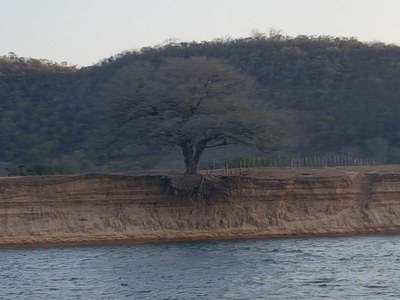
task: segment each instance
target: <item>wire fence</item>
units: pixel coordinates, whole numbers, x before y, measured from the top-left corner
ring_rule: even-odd
[[[244,157],[226,161],[223,163],[213,163],[213,165],[209,165],[206,170],[208,174],[212,174],[214,170],[222,170],[224,175],[237,175],[237,173],[241,174],[241,171],[250,168],[322,168],[340,166],[369,166],[377,164],[374,160],[367,159],[340,153],[327,153],[322,155],[304,155],[298,156],[280,155],[254,156]]]

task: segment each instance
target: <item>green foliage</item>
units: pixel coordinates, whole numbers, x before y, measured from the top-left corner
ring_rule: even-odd
[[[400,47],[378,43],[362,43],[354,39],[319,36],[315,37],[301,36],[290,38],[279,35],[274,35],[268,38],[261,34],[250,38],[235,40],[216,40],[212,42],[194,43],[175,43],[164,45],[158,48],[145,48],[138,52],[125,53],[102,62],[102,68],[119,68],[139,60],[144,60],[156,65],[163,57],[188,57],[200,55],[225,59],[235,66],[256,77],[260,87],[258,96],[274,108],[299,110],[312,113],[318,121],[310,123],[313,133],[307,151],[334,151],[349,148],[362,148],[368,139],[381,138],[387,140],[391,146],[399,146],[400,115],[400,87],[397,83],[400,78]]]
[[[293,110],[307,114],[307,137],[303,144],[293,145],[292,152],[309,152],[313,153],[335,151],[358,153],[380,162],[397,163],[400,144],[400,47],[378,43],[364,43],[351,39],[322,36],[313,37],[305,36],[289,38],[276,33],[267,38],[263,33],[248,38],[232,40],[221,39],[203,43],[172,43],[153,48],[144,48],[139,51],[125,52],[109,58],[92,67],[79,69],[63,64],[59,65],[45,60],[21,58],[12,53],[0,58],[0,163],[29,165],[51,161],[73,160],[71,172],[100,169],[111,161],[119,161],[131,168],[140,168],[141,162],[151,161],[161,153],[166,152],[166,148],[105,146],[108,137],[102,125],[105,100],[101,93],[109,82],[132,66],[142,64],[155,69],[164,61],[173,58],[187,58],[201,56],[223,60],[255,78],[259,87],[254,95],[270,108],[282,111]],[[76,151],[84,153],[85,159],[81,160],[73,158]]]
[[[31,164],[27,165],[23,164],[20,164],[16,166],[11,166],[7,168],[8,172],[8,176],[25,176],[40,175],[44,175],[65,174],[66,173],[63,169],[58,166],[55,166],[43,164]]]
[[[92,162],[87,158],[85,153],[81,151],[75,151],[74,153],[68,154],[56,159],[53,158],[51,159],[46,158],[41,160],[42,161],[34,163],[24,162],[16,162],[12,164],[6,165],[4,167],[8,176],[16,176],[39,175],[69,174],[86,172],[96,169]]]

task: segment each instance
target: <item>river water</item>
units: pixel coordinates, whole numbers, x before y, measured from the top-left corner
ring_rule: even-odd
[[[362,236],[357,237],[303,238],[211,242],[194,242],[155,244],[44,248],[24,249],[0,249],[0,299],[321,299],[400,299],[400,236]]]

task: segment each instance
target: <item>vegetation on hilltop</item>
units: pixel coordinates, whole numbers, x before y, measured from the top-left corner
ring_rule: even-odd
[[[104,149],[101,142],[104,136],[102,128],[103,113],[107,111],[106,100],[101,91],[126,67],[139,61],[156,66],[170,58],[204,56],[223,60],[246,73],[256,78],[258,84],[257,97],[270,108],[270,113],[279,115],[281,122],[293,122],[288,128],[296,128],[296,132],[286,132],[288,139],[302,137],[303,143],[289,143],[292,148],[276,149],[296,153],[321,153],[332,151],[347,153],[373,159],[383,163],[400,163],[400,47],[378,43],[364,43],[352,38],[298,36],[292,39],[276,33],[267,37],[261,34],[242,39],[224,39],[198,43],[175,43],[123,53],[104,60],[95,66],[79,69],[65,65],[52,66],[37,60],[0,57],[0,161],[11,165],[32,164],[57,164],[72,172],[93,168],[102,168],[124,166],[131,169],[142,165],[168,150],[145,146]]]

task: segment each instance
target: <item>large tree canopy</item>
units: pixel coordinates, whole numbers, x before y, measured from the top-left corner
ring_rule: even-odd
[[[181,148],[186,168],[186,173],[191,174],[196,172],[199,161],[205,149],[231,144],[246,143],[261,146],[268,140],[265,118],[259,112],[259,107],[250,100],[250,93],[254,91],[255,83],[253,78],[237,70],[230,65],[220,60],[204,57],[194,57],[190,58],[170,58],[156,66],[141,62],[134,63],[120,70],[108,84],[105,93],[109,104],[108,108],[115,142],[127,142],[154,143],[166,146],[177,146]]]

